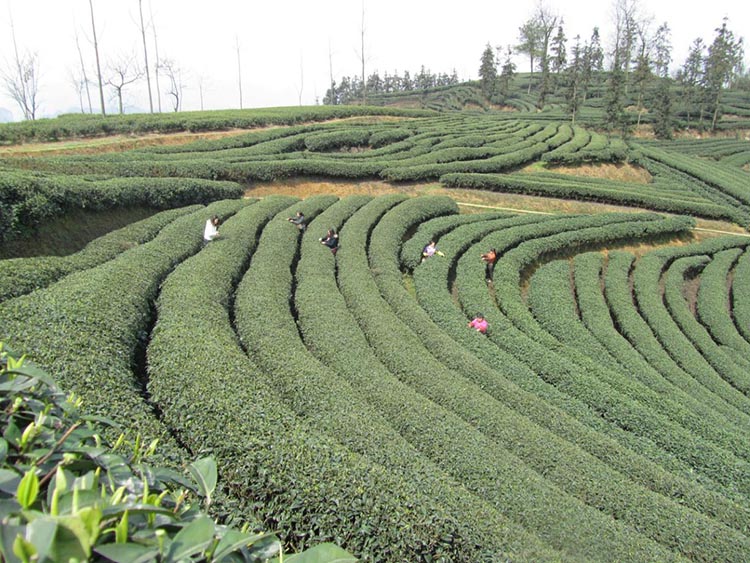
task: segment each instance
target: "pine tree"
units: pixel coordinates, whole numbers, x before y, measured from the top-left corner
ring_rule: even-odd
[[[513,52],[511,47],[509,44],[507,47],[506,56],[501,71],[500,77],[499,79],[500,93],[504,100],[508,95],[510,89],[510,85],[516,73],[516,66],[512,59]]]
[[[721,27],[716,29],[716,37],[708,49],[708,54],[704,62],[704,92],[708,110],[711,115],[711,129],[715,131],[721,108],[721,100],[724,89],[732,83],[737,67],[737,62],[742,56],[742,42],[734,40],[734,35],[727,27],[727,18],[725,17]]]
[[[560,73],[566,68],[567,60],[567,56],[566,43],[567,39],[564,33],[561,20],[561,24],[557,27],[557,33],[552,40],[550,48],[552,55],[552,62],[551,67],[552,71],[555,75],[555,91],[559,83]]]
[[[567,111],[571,118],[571,123],[574,124],[582,103],[582,92],[581,85],[583,76],[584,64],[584,52],[580,46],[580,36],[576,36],[575,41],[576,41],[572,51],[572,60],[565,72],[565,77],[567,85],[566,92]]]
[[[687,58],[680,72],[679,81],[682,87],[682,101],[686,109],[687,115],[687,126],[690,127],[691,117],[691,111],[699,93],[699,87],[703,80],[702,76],[704,64],[704,60],[705,46],[701,38],[696,38],[692,44]]]
[[[481,64],[479,69],[479,73],[481,88],[483,93],[486,97],[490,97],[494,91],[497,74],[494,51],[488,42],[481,58]]]

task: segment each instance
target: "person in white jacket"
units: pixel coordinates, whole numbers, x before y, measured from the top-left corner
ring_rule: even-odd
[[[219,236],[218,226],[219,226],[219,217],[215,215],[207,220],[205,225],[203,239],[204,244],[206,244],[212,240]]]

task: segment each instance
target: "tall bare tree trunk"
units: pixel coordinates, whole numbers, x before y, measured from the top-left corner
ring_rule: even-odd
[[[82,53],[80,46],[78,35],[76,30],[75,37],[76,45],[78,52],[79,56],[79,60],[81,67],[82,76],[84,81],[89,109],[89,114],[93,113],[89,82],[86,71]]]
[[[93,7],[93,0],[89,0],[91,17],[93,38],[95,53],[100,97],[101,111],[102,115],[106,115],[106,111],[104,97],[100,61],[96,31]]]
[[[146,76],[148,93],[149,99],[150,113],[153,113],[153,103],[150,76],[150,71],[149,67],[146,37],[146,33],[143,19],[142,0],[138,0],[139,5],[140,25],[143,45],[145,66],[144,65]]]
[[[151,8],[151,4],[149,4],[150,15],[153,32],[155,51],[155,56],[156,60],[155,67],[155,80],[156,84],[157,96],[158,112],[161,113],[162,111],[161,100],[161,93],[159,81],[159,67],[160,61],[158,53],[158,43],[157,39],[156,28],[153,15]]]
[[[332,62],[332,54],[331,50],[330,37],[329,40],[329,73],[330,79],[331,105],[335,105],[335,84],[333,75]]]
[[[242,84],[241,66],[240,51],[240,47],[238,38],[236,35],[236,50],[237,54],[238,74],[239,99],[239,108],[243,109]]]
[[[361,66],[363,94],[362,102],[365,106],[367,102],[367,86],[365,76],[365,50],[364,46],[365,28],[364,26],[365,22],[365,17],[364,0],[363,0],[362,5],[362,13],[361,36]]]

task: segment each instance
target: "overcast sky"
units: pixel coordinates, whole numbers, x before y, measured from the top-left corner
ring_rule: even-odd
[[[242,107],[249,108],[313,104],[322,99],[329,84],[330,65],[335,79],[361,74],[360,49],[363,18],[363,0],[280,0],[261,2],[235,0],[142,0],[147,27],[152,21],[158,40],[159,59],[171,58],[183,72],[184,94],[182,110],[201,110],[201,83],[204,109],[239,108],[239,72],[242,77]],[[364,0],[364,28],[366,72],[415,73],[423,65],[435,74],[456,71],[461,80],[476,79],[480,57],[487,42],[494,47],[517,43],[519,26],[533,14],[537,0],[467,0],[440,2],[433,0]],[[0,17],[0,68],[5,70],[13,63],[12,19],[19,51],[37,52],[40,66],[39,117],[82,111],[71,74],[81,72],[75,41],[77,31],[89,79],[96,79],[89,0],[2,0],[3,13]],[[750,3],[746,0],[712,0],[698,5],[682,0],[640,0],[641,13],[653,16],[653,30],[666,20],[672,32],[673,70],[682,64],[691,42],[699,36],[710,44],[725,15],[736,37],[750,38],[746,27],[750,21]],[[102,69],[109,61],[129,53],[142,62],[143,50],[138,23],[138,0],[93,0]],[[594,26],[599,26],[605,47],[609,45],[613,23],[611,0],[544,0],[548,8],[563,17],[569,50],[577,33],[587,41]],[[125,111],[149,110],[145,81],[125,88]],[[3,87],[0,93],[0,120],[10,112],[15,120],[22,114]],[[171,105],[161,76],[162,110],[170,111]],[[155,61],[153,31],[148,29],[149,62]],[[95,86],[91,90],[95,113],[99,111],[98,92]],[[105,91],[109,112],[116,111],[116,101]],[[517,59],[520,71],[528,71],[527,59]],[[238,42],[241,65],[237,62]]]

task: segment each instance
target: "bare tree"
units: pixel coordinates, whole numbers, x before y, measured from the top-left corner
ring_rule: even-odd
[[[82,52],[80,45],[77,30],[75,36],[76,47],[78,52],[79,57],[81,77],[85,88],[88,104],[89,114],[93,113],[90,91],[89,84],[90,82],[87,75]],[[82,114],[84,111],[82,103],[81,106]]]
[[[182,81],[182,70],[173,59],[166,59],[161,61],[160,66],[169,80],[169,88],[166,93],[171,97],[173,110],[175,112],[180,110],[183,98],[183,91],[185,87]]]
[[[163,112],[162,111],[161,102],[161,92],[159,82],[159,62],[158,43],[156,30],[156,26],[154,22],[154,18],[151,9],[151,4],[149,4],[151,22],[153,33],[155,53],[156,62],[155,67],[155,77],[157,98],[158,108],[159,113]]]
[[[83,97],[83,93],[86,88],[86,80],[79,73],[72,69],[69,69],[69,78],[71,83],[74,87],[79,100],[80,109],[82,114],[85,113],[84,102]]]
[[[361,34],[361,47],[359,55],[360,55],[361,65],[362,95],[362,101],[363,105],[366,105],[367,99],[367,85],[365,77],[365,63],[366,59],[365,54],[365,11],[364,0],[362,0],[362,11]]]
[[[104,83],[113,89],[114,93],[118,100],[119,113],[123,115],[123,91],[126,86],[135,82],[143,76],[143,70],[137,65],[135,55],[131,54],[124,54],[107,64],[107,77]]]
[[[237,36],[235,36],[236,44],[236,50],[238,70],[238,77],[239,99],[239,108],[243,110],[242,85],[241,62],[240,55],[240,48],[239,41]]]
[[[7,93],[19,106],[26,120],[35,120],[38,107],[39,67],[38,54],[26,52],[22,55],[19,53],[12,16],[10,20],[11,32],[14,50],[14,69],[2,72],[2,79]]]
[[[146,30],[144,25],[142,5],[142,0],[138,0],[140,21],[140,29],[142,38],[144,57],[144,69],[146,77],[149,100],[150,113],[153,113],[153,103],[151,87],[149,66],[148,61],[148,54],[146,38]]]
[[[328,48],[329,54],[329,65],[330,83],[331,99],[332,99],[331,103],[335,105],[335,84],[333,72],[332,61],[332,55],[330,39],[329,37],[329,44],[328,42],[329,50]]]
[[[298,102],[301,107],[302,105],[302,95],[304,83],[304,72],[303,57],[300,53],[300,79],[298,91]]]
[[[102,115],[106,115],[106,111],[104,97],[104,92],[98,45],[96,33],[96,28],[93,7],[93,0],[89,0],[92,26],[93,40],[96,62],[99,87],[101,110]]]

